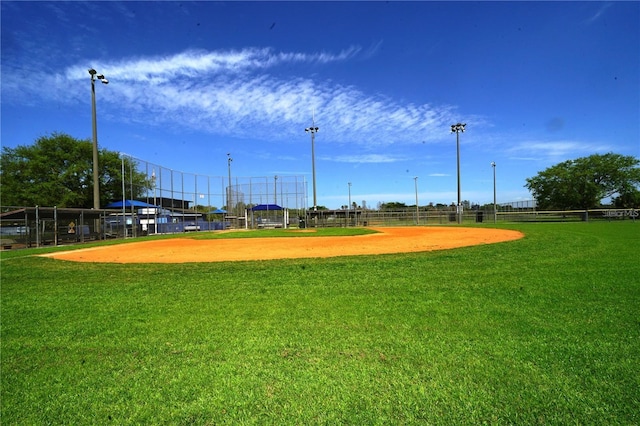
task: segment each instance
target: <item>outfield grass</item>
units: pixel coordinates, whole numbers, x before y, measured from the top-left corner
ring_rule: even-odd
[[[499,225],[523,231],[527,237],[517,241],[437,252],[317,259],[165,265],[117,265],[74,263],[17,254],[3,255],[1,266],[1,411],[3,424],[358,424],[638,424],[640,420],[640,223],[622,222],[591,223]]]

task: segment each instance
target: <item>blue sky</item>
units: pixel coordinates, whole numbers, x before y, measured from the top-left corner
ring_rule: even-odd
[[[498,203],[530,199],[524,180],[561,161],[606,152],[640,156],[640,2],[20,2],[2,1],[1,145],[6,146],[31,145],[38,137],[60,131],[81,139],[91,139],[91,95],[88,68],[94,68],[108,77],[110,84],[96,86],[99,146],[173,169],[202,175],[227,176],[227,153],[233,154],[233,176],[304,175],[309,183],[309,206],[311,202],[311,136],[304,131],[316,117],[315,157],[318,204],[335,209],[347,203],[350,181],[352,200],[373,207],[382,202],[415,203],[415,179],[417,175],[419,204],[456,202],[457,198],[456,138],[450,131],[451,123],[466,122],[468,130],[460,136],[462,199],[481,204],[493,202],[493,161],[496,165]]]

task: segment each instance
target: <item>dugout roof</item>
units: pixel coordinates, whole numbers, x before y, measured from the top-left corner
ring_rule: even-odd
[[[81,215],[87,220],[100,218],[103,214],[113,213],[112,211],[98,210],[91,209],[71,208],[41,207],[27,207],[1,213],[0,216],[0,220],[35,220],[36,216],[41,220],[46,219],[55,219],[64,220],[68,218],[76,218]]]
[[[260,204],[255,206],[250,209],[252,211],[267,211],[282,210],[284,209],[280,206],[276,204]]]
[[[124,203],[124,207],[129,207],[150,208],[154,208],[159,207],[145,202],[144,202],[136,200],[125,200]],[[123,201],[118,201],[110,203],[105,207],[109,209],[118,208],[122,208],[123,206]]]

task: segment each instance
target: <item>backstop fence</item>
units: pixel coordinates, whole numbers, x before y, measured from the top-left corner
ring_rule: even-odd
[[[207,212],[213,210],[225,210],[228,216],[243,216],[245,208],[260,204],[276,204],[283,208],[304,211],[307,207],[307,184],[304,176],[294,175],[279,175],[260,177],[248,177],[232,176],[230,166],[228,176],[214,176],[178,171],[123,154],[122,173],[124,175],[122,191],[125,205],[127,199],[142,201],[150,205],[176,210]],[[125,170],[125,157],[129,166],[130,170]],[[112,200],[117,203],[122,200]]]

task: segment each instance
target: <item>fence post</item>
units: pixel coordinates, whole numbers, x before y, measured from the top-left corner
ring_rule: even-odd
[[[40,225],[39,216],[39,207],[37,204],[35,207],[35,213],[36,219],[35,217],[36,233],[36,247],[40,247],[40,238],[39,223]]]
[[[54,206],[54,246],[57,246],[58,244],[58,227],[57,210],[57,206]]]

